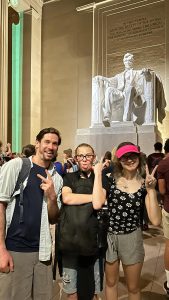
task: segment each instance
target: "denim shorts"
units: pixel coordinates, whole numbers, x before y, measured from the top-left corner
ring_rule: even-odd
[[[76,256],[64,256],[62,257],[63,269],[63,275],[62,279],[63,283],[63,291],[68,294],[72,294],[77,292],[77,274],[78,264],[79,258]],[[100,263],[98,258],[95,262],[94,266],[94,270],[95,290],[95,294],[99,294],[101,291],[101,282],[103,275],[104,274],[100,274]],[[103,261],[102,259],[102,263],[103,265]]]
[[[145,261],[144,260],[145,252],[144,253],[143,240],[142,233],[141,229],[139,229],[127,234],[121,234],[117,235],[109,233],[107,238],[108,240],[108,248],[106,254],[106,261],[110,263],[112,263],[116,261],[116,260],[120,260],[124,265],[130,265]]]

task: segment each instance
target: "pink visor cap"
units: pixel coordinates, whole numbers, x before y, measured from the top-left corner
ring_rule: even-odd
[[[132,152],[130,153],[138,153],[139,155],[140,151],[139,152],[138,147],[134,145],[125,145],[121,147],[116,151],[116,154],[115,154],[117,158],[121,158],[124,154]]]

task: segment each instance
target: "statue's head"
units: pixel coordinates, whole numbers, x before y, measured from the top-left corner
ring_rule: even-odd
[[[133,66],[134,60],[134,55],[130,53],[127,53],[124,55],[123,62],[125,66],[125,67],[129,67],[129,68]]]

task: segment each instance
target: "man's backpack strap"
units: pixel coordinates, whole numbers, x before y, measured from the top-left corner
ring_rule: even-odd
[[[29,158],[21,158],[22,160],[22,166],[20,171],[19,174],[15,187],[13,194],[18,190],[20,189],[20,184],[23,183],[28,176],[31,168],[31,162]]]
[[[19,223],[23,223],[23,183],[25,180],[29,175],[31,167],[31,162],[29,158],[22,158],[22,166],[19,174],[18,177],[13,194],[12,195],[18,190],[20,189],[19,204],[20,210]]]

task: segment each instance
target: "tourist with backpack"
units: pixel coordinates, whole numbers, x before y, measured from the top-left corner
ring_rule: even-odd
[[[103,186],[108,195],[107,201],[108,203],[109,221],[108,232],[108,247],[106,254],[105,274],[106,278],[106,300],[118,300],[119,266],[121,261],[128,290],[128,300],[140,300],[141,298],[139,284],[140,286],[140,279],[141,271],[144,259],[144,254],[143,241],[141,227],[143,216],[144,202],[146,205],[148,216],[154,225],[159,225],[161,220],[161,211],[158,205],[155,187],[156,183],[154,176],[156,169],[154,169],[150,174],[146,166],[146,177],[144,181],[145,174],[144,163],[142,160],[142,156],[137,146],[129,142],[124,142],[119,145],[115,154],[113,171],[111,185],[110,181],[111,178],[103,177]]]
[[[50,224],[55,224],[58,218],[62,183],[62,178],[56,171],[52,162],[57,153],[58,147],[61,143],[61,137],[58,130],[50,127],[41,130],[36,137],[36,154],[28,158],[15,158],[2,166],[0,174],[0,299],[7,300],[24,300],[28,299],[41,300],[50,300],[52,297],[52,292],[53,284],[51,254],[52,244],[50,232]],[[6,234],[5,231],[5,224],[6,226]]]
[[[95,156],[94,150],[90,145],[83,143],[78,146],[75,151],[75,158],[80,169],[76,172],[66,174],[63,179],[62,199],[63,203],[60,214],[59,231],[59,246],[62,254],[63,274],[63,289],[69,300],[91,300],[94,296],[97,300],[97,294],[100,292],[102,284],[103,264],[103,260],[100,259],[99,252],[98,238],[99,224],[97,216],[97,211],[101,208],[105,201],[105,193],[102,188],[102,173],[103,163],[98,163],[93,167]]]

